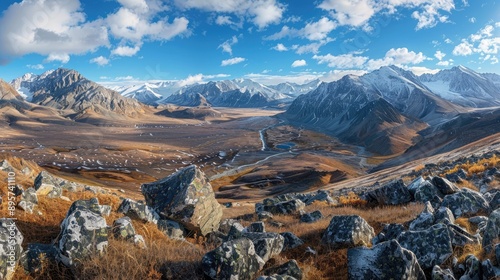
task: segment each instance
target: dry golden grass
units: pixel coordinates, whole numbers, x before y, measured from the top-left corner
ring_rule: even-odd
[[[367,201],[361,199],[358,195],[353,192],[349,192],[347,195],[343,196],[339,196],[338,200],[340,204],[344,205],[345,206],[365,206],[367,203]]]
[[[470,189],[474,191],[479,191],[478,187],[471,182],[466,180],[461,180],[463,181],[459,182],[456,183],[458,187],[462,188],[466,188]]]
[[[464,169],[469,175],[474,174],[483,173],[486,169],[496,167],[500,167],[500,157],[495,156],[494,154],[491,158],[487,158],[479,160],[478,162],[472,163],[468,162],[463,164],[459,164],[455,166],[451,169],[445,172],[445,174],[451,174],[458,171],[460,169]]]

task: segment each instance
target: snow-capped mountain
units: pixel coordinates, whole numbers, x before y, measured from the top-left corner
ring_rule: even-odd
[[[133,99],[123,97],[115,91],[108,89],[89,80],[84,77],[79,73],[73,70],[59,68],[59,69],[45,72],[41,75],[28,74],[14,80],[11,83],[16,89],[21,90],[30,102],[62,110],[71,110],[75,112],[81,112],[83,111],[101,113],[108,111],[125,115],[132,116],[136,115],[144,110],[143,105]]]
[[[321,83],[322,82],[318,79],[317,79],[310,82],[304,84],[300,84],[287,82],[269,86],[269,87],[274,89],[284,94],[295,97],[299,96],[299,95],[307,93],[317,88]]]
[[[262,107],[270,105],[278,101],[291,100],[290,96],[282,93],[274,89],[248,79],[237,79],[233,80],[227,80],[194,85],[181,89],[176,93],[159,102],[162,103],[169,103],[186,106],[199,106],[200,95],[204,97],[209,104],[219,107]]]
[[[447,70],[443,70],[435,74],[423,74],[420,78],[423,84],[433,92],[443,98],[463,106],[480,108],[496,106],[500,105],[500,77],[495,74],[480,74],[470,69],[463,66],[458,66]]]
[[[133,98],[145,104],[152,105],[157,105],[158,101],[171,95],[183,88],[184,86],[180,84],[176,81],[160,81],[156,82],[148,82],[141,84],[124,86],[120,86],[108,87],[118,92],[122,95],[129,98]]]

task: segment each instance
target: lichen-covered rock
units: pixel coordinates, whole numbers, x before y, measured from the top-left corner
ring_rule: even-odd
[[[294,280],[300,280],[303,278],[303,274],[300,268],[295,260],[291,260],[277,267],[264,270],[264,274],[269,276],[262,276],[256,279],[258,280]]]
[[[438,266],[437,265],[433,267],[431,277],[432,280],[456,280],[454,276],[452,271],[449,269],[442,269]]]
[[[280,254],[284,248],[284,244],[285,240],[280,234],[268,232],[269,233],[253,232],[245,232],[242,237],[250,239],[253,242],[255,250],[258,256],[260,256],[265,263],[270,259]]]
[[[317,221],[323,218],[323,217],[322,213],[318,210],[310,213],[306,213],[300,216],[300,221],[306,223],[312,223]]]
[[[443,195],[430,181],[424,180],[416,189],[414,195],[415,201],[421,202],[425,203],[425,202],[429,201],[434,205],[440,202],[443,196]]]
[[[443,224],[455,223],[455,219],[453,214],[449,208],[441,206],[436,210],[435,210],[434,214],[435,222],[433,223],[445,223]]]
[[[416,191],[420,186],[422,184],[426,181],[422,176],[418,176],[420,177],[415,178],[407,187],[411,194],[414,195]]]
[[[85,188],[84,186],[61,178],[53,175],[46,171],[41,171],[35,179],[34,182],[34,187],[38,195],[45,195],[50,198],[59,198],[62,194],[62,190],[65,189],[72,191]]]
[[[296,213],[304,209],[305,207],[305,203],[298,199],[293,199],[287,201],[281,202],[275,203],[277,204],[264,205],[264,209],[262,210],[269,212],[273,214],[289,214]]]
[[[423,269],[430,269],[436,265],[440,265],[453,254],[453,250],[447,226],[443,224],[436,224],[428,229],[419,231],[407,231],[400,234],[397,239],[401,246],[415,253],[418,259],[419,263]]]
[[[489,259],[485,259],[481,264],[482,279],[485,280],[496,279],[500,279],[500,269],[494,266],[493,265]]]
[[[372,244],[375,245],[379,243],[395,239],[399,236],[399,234],[405,230],[404,226],[401,224],[386,224],[380,233],[372,239]]]
[[[395,240],[383,242],[370,249],[365,247],[359,247],[348,249],[348,275],[349,279],[365,280],[380,279],[407,279],[426,280],[425,275],[420,266],[414,253],[401,247],[399,243]]]
[[[471,254],[466,257],[465,266],[466,270],[464,275],[459,279],[461,280],[481,280],[482,278],[481,267],[481,263],[475,256]]]
[[[297,236],[290,232],[284,232],[279,234],[284,238],[284,242],[283,251],[284,251],[296,248],[304,244],[304,242],[299,238]]]
[[[219,230],[222,233],[227,235],[228,234],[230,230],[232,225],[237,222],[235,219],[226,219],[222,221],[221,220],[218,231]]]
[[[321,190],[316,191],[318,192],[314,192],[306,194],[302,197],[300,199],[307,205],[309,205],[317,201],[327,202],[328,203],[334,205],[338,203],[335,199],[332,198],[328,192],[329,191]]]
[[[118,209],[118,213],[122,213],[131,218],[153,223],[157,224],[160,218],[158,214],[154,211],[155,210],[146,204],[129,199],[124,199]]]
[[[493,211],[489,216],[487,224],[484,231],[482,243],[483,248],[488,252],[491,251],[492,247],[495,243],[495,239],[499,238],[500,236],[500,209],[496,209],[498,210]]]
[[[55,246],[51,244],[47,244],[29,243],[26,251],[22,255],[20,262],[26,273],[33,273],[40,272],[43,268],[43,262],[55,262],[58,253]]]
[[[403,182],[402,180],[397,180],[389,183],[380,188],[374,190],[367,193],[366,196],[367,201],[376,203],[380,205],[395,205],[404,204],[410,202],[413,198],[410,192]]]
[[[38,199],[35,188],[29,188],[22,192],[21,199],[18,203],[18,207],[31,214],[33,213],[34,206],[35,207],[38,203]]]
[[[409,227],[410,230],[422,230],[426,229],[434,224],[435,219],[434,216],[434,210],[430,202],[426,202],[425,208],[423,210],[410,224]]]
[[[272,213],[266,211],[262,211],[258,213],[258,219],[261,221],[267,221],[273,219],[273,217],[274,217]]]
[[[473,215],[481,211],[488,212],[489,208],[489,204],[481,194],[472,190],[464,188],[457,192],[453,194],[447,195],[445,196],[441,205],[450,209],[453,213],[456,218],[465,215]]]
[[[500,264],[500,243],[497,243],[497,245],[496,243],[494,247],[495,251],[495,256],[498,264],[499,262]]]
[[[15,220],[7,218],[0,218],[0,279],[11,279],[15,271],[16,266],[20,259],[23,252],[22,244],[23,240],[23,236],[15,224]]]
[[[443,178],[436,176],[431,179],[432,183],[442,194],[446,195],[455,193],[461,190],[451,182],[444,178]]]
[[[464,246],[467,244],[481,244],[481,237],[478,235],[472,235],[469,233],[464,229],[459,226],[452,224],[447,224],[448,228],[451,240],[452,240],[452,245],[455,246]]]
[[[371,241],[374,235],[374,230],[364,219],[356,215],[348,215],[346,216],[334,216],[331,221],[322,238],[322,242],[331,246],[334,248],[345,248],[357,246],[367,246]]]
[[[112,231],[113,234],[115,238],[128,240],[133,239],[136,233],[135,229],[130,218],[128,217],[123,217],[118,219],[113,222]]]
[[[260,222],[255,222],[251,224],[246,228],[245,229],[246,232],[265,232],[265,226],[264,222],[258,221]]]
[[[174,221],[165,219],[160,219],[162,220],[159,220],[157,225],[159,230],[161,231],[167,236],[171,239],[175,239],[182,240],[184,239],[184,227],[180,224]]]
[[[182,224],[189,230],[198,232],[204,235],[217,230],[222,216],[222,206],[217,202],[212,188],[205,174],[195,166],[193,165],[182,169],[175,173],[165,178],[152,183],[144,184],[141,186],[141,190],[146,200],[147,204],[155,209],[155,211],[166,218],[174,220]]]
[[[253,280],[260,269],[264,266],[265,262],[257,255],[253,242],[247,238],[242,238],[226,242],[214,250],[209,252],[203,257],[201,266],[205,275],[212,279],[230,280],[234,279],[243,280]]]
[[[88,200],[78,200],[74,202],[73,202],[68,211],[68,213],[70,213],[76,210],[81,209],[85,209],[93,212],[101,216],[108,216],[110,211],[111,207],[107,205],[100,205],[98,200],[99,199],[94,197]]]
[[[467,178],[467,174],[464,169],[459,169],[459,170],[450,174],[446,174],[446,179],[451,182],[455,183],[460,182],[466,179]]]
[[[91,210],[84,207],[76,206],[71,207],[61,225],[61,230],[57,244],[57,248],[59,252],[58,259],[68,266],[74,266],[80,260],[97,255],[102,254],[108,246],[108,232],[109,228],[106,223],[106,220],[100,215],[100,211]]]
[[[234,222],[231,226],[229,231],[227,234],[226,241],[231,240],[237,239],[243,236],[244,231],[245,233],[245,228],[239,223],[238,222]]]
[[[497,191],[489,201],[490,206],[493,211],[499,208],[500,208],[500,191]]]

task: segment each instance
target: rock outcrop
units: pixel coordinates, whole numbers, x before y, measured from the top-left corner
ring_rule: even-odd
[[[9,280],[12,279],[15,269],[21,257],[23,251],[22,244],[23,240],[23,236],[16,225],[14,219],[5,218],[1,218],[0,221],[0,279],[5,279]]]
[[[346,216],[337,216],[333,217],[322,238],[322,242],[329,245],[334,248],[347,248],[357,246],[367,246],[371,241],[374,236],[374,230],[364,219],[356,215],[348,215]]]

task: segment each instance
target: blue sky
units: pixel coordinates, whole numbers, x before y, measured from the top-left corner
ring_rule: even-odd
[[[499,61],[500,39],[500,5],[497,1],[435,0],[296,0],[290,1],[274,0],[25,0],[23,1],[0,1],[0,78],[10,80],[27,72],[39,74],[47,70],[62,67],[75,69],[94,81],[112,83],[129,83],[148,80],[183,80],[188,83],[219,79],[248,78],[270,84],[286,81],[303,82],[317,78],[328,81],[337,79],[347,73],[361,74],[386,65],[395,64],[418,74],[463,65],[480,72],[500,72]]]

